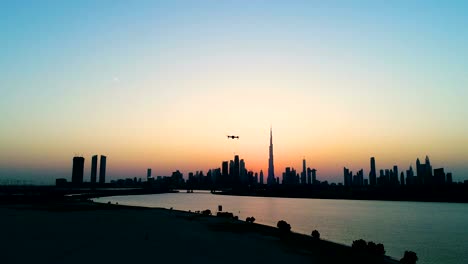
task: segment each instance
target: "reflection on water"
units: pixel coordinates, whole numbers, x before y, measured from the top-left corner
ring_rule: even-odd
[[[468,253],[465,249],[468,244],[468,204],[377,201],[334,200],[233,196],[215,195],[201,191],[192,193],[186,193],[109,197],[94,199],[98,202],[110,202],[128,205],[169,208],[190,211],[209,209],[213,212],[218,211],[218,205],[223,205],[223,211],[232,212],[244,221],[246,217],[255,216],[256,222],[274,226],[280,220],[284,220],[291,224],[293,231],[310,235],[312,230],[317,229],[320,233],[322,238],[350,245],[352,241],[360,238],[384,244],[387,254],[396,258],[401,258],[405,250],[411,250],[416,252],[419,258],[418,263],[445,263],[449,264],[462,263],[468,260]]]

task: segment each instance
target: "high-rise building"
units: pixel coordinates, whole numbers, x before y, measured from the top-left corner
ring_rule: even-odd
[[[267,183],[268,185],[272,185],[280,181],[275,180],[274,168],[273,151],[272,131],[272,128],[270,128],[270,137],[269,156],[269,161],[268,174]]]
[[[303,159],[303,169],[301,175],[301,184],[306,184],[306,161],[307,160]]]
[[[424,170],[422,166],[421,165],[419,158],[417,158],[416,163],[417,182],[417,184],[423,184],[424,182]]]
[[[221,174],[222,176],[221,172],[221,168],[215,168],[213,169],[212,170],[212,176],[211,174],[212,179],[212,183],[216,184],[217,185],[221,183],[221,178],[222,180]]]
[[[249,181],[248,175],[247,171],[245,167],[245,163],[244,159],[241,159],[239,163],[239,179],[241,184],[247,184]]]
[[[439,185],[442,185],[446,183],[446,175],[444,171],[444,168],[437,168],[439,169],[434,169],[434,182]]]
[[[283,174],[283,179],[282,183],[285,184],[299,184],[299,178],[297,174],[295,169],[290,167],[286,167],[285,171]]]
[[[408,170],[406,172],[406,185],[411,185],[415,184],[414,173],[412,166],[410,166]]]
[[[92,185],[96,184],[97,175],[98,159],[98,155],[94,155],[95,156],[92,156],[91,173],[91,183]]]
[[[344,167],[343,171],[344,177],[344,186],[351,186],[352,182],[352,173],[348,168]]]
[[[100,167],[99,180],[99,184],[103,184],[105,183],[106,169],[106,156],[102,155],[101,154],[100,161]]]
[[[315,168],[311,170],[312,178],[311,184],[312,182],[312,184],[316,184],[317,180],[316,178],[316,174],[317,170]]]
[[[425,179],[424,179],[426,184],[431,184],[433,182],[432,177],[433,176],[432,167],[430,163],[430,161],[428,156],[426,156],[425,161],[425,170],[424,175]]]
[[[358,171],[356,175],[352,178],[352,185],[355,186],[362,186],[364,181],[363,176],[363,169],[362,169]],[[352,176],[352,173],[351,174]]]
[[[307,169],[307,183],[310,184],[308,185],[313,184],[312,179],[312,171],[309,166]]]
[[[384,185],[386,185],[390,183],[391,175],[392,175],[392,171],[389,169],[385,169]]]
[[[433,183],[433,179],[432,167],[428,156],[426,156],[425,162],[424,164],[420,164],[419,157],[416,162],[416,167],[418,184],[423,184],[428,185]]]
[[[221,175],[221,184],[224,186],[228,184],[229,184],[229,171],[228,169],[229,163],[228,161],[224,161],[222,162]]]
[[[228,181],[227,181],[229,185],[232,185],[234,182],[235,166],[234,160],[230,160],[229,163],[229,174]]]
[[[72,184],[75,185],[79,185],[83,183],[84,168],[84,164],[85,160],[84,157],[74,157],[73,159],[72,178]]]
[[[228,166],[229,162],[227,161],[223,161],[222,164],[222,175],[223,177],[227,177],[229,172],[228,171]]]
[[[447,184],[452,184],[453,183],[452,174],[453,173],[448,173],[446,174],[447,180]]]
[[[263,185],[264,183],[264,175],[262,169],[260,172],[260,184]]]
[[[396,165],[394,165],[393,169],[393,173],[392,177],[393,175],[391,182],[393,185],[397,185],[399,184],[398,179],[398,174],[399,176],[398,170],[398,166]]]
[[[370,159],[370,169],[369,178],[369,182],[371,186],[375,186],[377,182],[376,179],[376,166],[375,159],[376,158],[372,157]]]
[[[152,169],[150,168],[148,168],[147,171],[147,178],[150,178],[152,173]]]
[[[232,174],[234,184],[238,184],[240,181],[240,160],[238,155],[235,155],[234,159],[234,163],[233,176]]]

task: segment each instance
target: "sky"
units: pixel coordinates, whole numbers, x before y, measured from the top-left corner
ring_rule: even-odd
[[[309,166],[317,169],[317,180],[342,183],[344,165],[354,171],[363,168],[367,177],[369,170],[369,157],[376,157],[377,169],[391,168],[396,164],[403,170],[428,155],[434,168],[443,166],[458,182],[468,179],[468,18],[468,3],[464,1],[135,1],[6,1],[0,2],[0,183],[26,183],[49,184],[59,177],[71,179],[72,157],[79,154],[85,157],[85,181],[89,180],[91,155],[98,154],[107,155],[108,178],[145,177],[147,168],[152,168],[154,175],[169,175],[177,169],[184,173],[220,167],[223,160],[231,160],[235,153],[245,160],[247,168],[256,172],[268,170],[269,129],[273,128],[275,174],[279,177],[287,165],[301,170],[303,157]],[[240,140],[228,140],[226,135],[240,135]]]

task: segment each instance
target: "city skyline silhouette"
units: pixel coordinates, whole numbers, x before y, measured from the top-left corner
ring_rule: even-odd
[[[281,176],[285,169],[303,168],[302,172],[298,170],[298,176],[300,172],[299,182],[303,182],[303,178],[306,182],[309,174],[310,177],[312,168],[316,174],[317,168],[307,167],[307,172],[304,167],[307,159],[303,157],[301,166],[297,164],[299,160],[290,163],[279,169],[279,173],[276,172],[273,158],[273,131],[270,127],[270,145],[268,151],[269,155],[268,160],[268,166],[265,170],[261,168],[259,171],[249,170],[257,174],[264,171],[266,172],[265,183],[270,184],[277,184],[278,180],[282,181],[281,177],[274,176],[276,174]],[[78,166],[83,168],[81,173],[86,181],[93,182],[97,182],[96,176],[97,170],[97,155],[94,155],[87,160],[91,160],[91,164],[85,164],[85,161],[81,161],[84,155],[75,156],[73,163],[75,163],[75,159],[79,159],[83,164]],[[361,172],[366,172],[367,180],[369,185],[376,185],[378,168],[375,172],[372,171],[376,169],[375,161],[375,157],[370,157],[371,160],[370,167],[363,166],[359,168],[359,167],[353,164],[350,165],[351,168],[355,168],[355,171]],[[106,156],[101,155],[100,162],[101,166],[99,170],[99,184],[103,184],[105,181],[106,165]],[[417,176],[416,171],[417,171],[419,158],[417,158],[416,162],[407,162],[408,166],[402,165],[397,165],[391,162],[387,162],[386,164],[393,164],[392,166],[387,165],[387,167],[396,167],[400,166],[404,169],[403,174],[407,168],[414,169],[413,176]],[[326,175],[321,175],[325,181],[333,183],[340,183],[345,184],[346,180],[343,180],[342,175],[335,177],[331,177],[325,174]],[[191,170],[182,171],[186,179],[188,179],[188,174],[195,172],[209,171],[218,165],[214,165],[205,169],[203,168],[198,168]],[[145,174],[139,171],[137,174],[131,175],[122,175],[119,177],[112,177],[111,180],[116,180],[135,177],[142,178]],[[162,177],[169,177],[174,170],[179,171],[178,167],[173,167],[170,172],[165,173],[164,171],[156,169],[152,171]],[[456,175],[459,177],[452,178],[453,174],[450,169],[449,171],[445,171],[450,174],[451,179],[455,182],[465,182],[464,175]],[[58,178],[68,179],[67,173],[61,173]],[[70,182],[74,182],[79,183],[83,182],[83,179],[74,181],[70,175]],[[58,177],[49,179],[49,185],[53,184],[53,182]],[[21,180],[16,181],[12,180],[9,184],[18,184]],[[25,183],[29,184],[36,184],[38,183],[33,181]],[[438,163],[435,168],[443,168]],[[352,173],[352,169],[348,169],[346,165],[345,168]],[[408,173],[407,170],[404,179],[406,179]],[[398,176],[398,181],[401,182],[399,174]],[[313,161],[309,160],[308,162],[313,164]],[[85,168],[90,171],[84,172]],[[390,169],[385,172],[388,174]],[[426,154],[426,163],[428,158]],[[5,180],[3,184],[8,183]],[[232,138],[237,140],[240,138]],[[380,175],[382,177],[382,169]],[[376,183],[372,184],[373,180]],[[418,182],[422,182],[420,179]]]

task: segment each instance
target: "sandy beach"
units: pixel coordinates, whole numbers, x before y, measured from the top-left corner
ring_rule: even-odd
[[[277,228],[270,227],[233,220],[179,211],[163,209],[155,209],[86,203],[79,204],[59,204],[42,206],[20,205],[0,205],[0,219],[1,233],[0,237],[1,263],[45,263],[49,264],[60,263],[114,263],[251,263],[374,263],[374,261],[355,253],[348,247],[325,241],[314,242],[307,236],[296,234],[281,237]],[[394,263],[386,259],[383,263]]]

